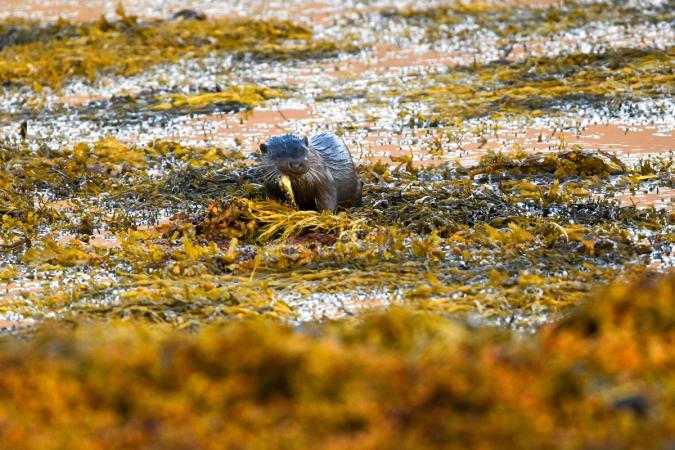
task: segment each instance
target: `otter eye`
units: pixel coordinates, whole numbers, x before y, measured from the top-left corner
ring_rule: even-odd
[[[303,139],[303,141],[306,147],[310,146],[309,145],[308,137],[306,136],[304,136]]]
[[[261,153],[266,154],[268,150],[268,148],[267,144],[263,143],[261,143],[259,147],[261,152]]]

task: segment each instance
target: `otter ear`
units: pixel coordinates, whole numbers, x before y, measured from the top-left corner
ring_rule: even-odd
[[[306,135],[303,139],[303,141],[306,147],[309,147],[309,143],[308,138]]]
[[[261,143],[259,147],[261,152],[261,153],[266,154],[268,150],[268,148],[267,144],[263,143]]]

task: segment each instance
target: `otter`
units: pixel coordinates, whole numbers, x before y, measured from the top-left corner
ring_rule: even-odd
[[[280,201],[286,198],[280,186],[281,177],[288,176],[295,200],[299,208],[304,210],[333,211],[339,206],[361,206],[363,184],[356,172],[351,154],[344,142],[332,133],[325,132],[308,137],[301,138],[291,134],[273,137],[266,142],[260,145],[261,163],[257,168],[268,197],[275,200]]]
[[[202,21],[206,20],[206,16],[204,13],[198,12],[192,9],[182,9],[172,15],[170,20],[174,21],[181,20],[186,20],[184,21],[193,20]]]

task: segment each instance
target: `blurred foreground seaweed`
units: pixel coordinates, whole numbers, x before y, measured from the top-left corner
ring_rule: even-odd
[[[675,354],[670,350],[675,331],[675,276],[670,275],[602,288],[561,323],[546,326],[528,341],[496,328],[469,326],[463,322],[405,308],[298,330],[267,320],[236,321],[184,335],[164,326],[118,321],[103,325],[44,327],[29,341],[6,339],[0,345],[0,418],[4,445],[13,448],[61,448],[76,442],[86,448],[231,448],[244,444],[248,448],[596,448],[641,449],[667,448],[675,431]]]

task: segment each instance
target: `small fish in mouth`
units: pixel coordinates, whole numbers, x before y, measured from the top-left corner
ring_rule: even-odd
[[[279,180],[279,186],[286,196],[289,201],[294,205],[297,206],[296,200],[293,192],[290,178],[286,175],[283,175]]]

